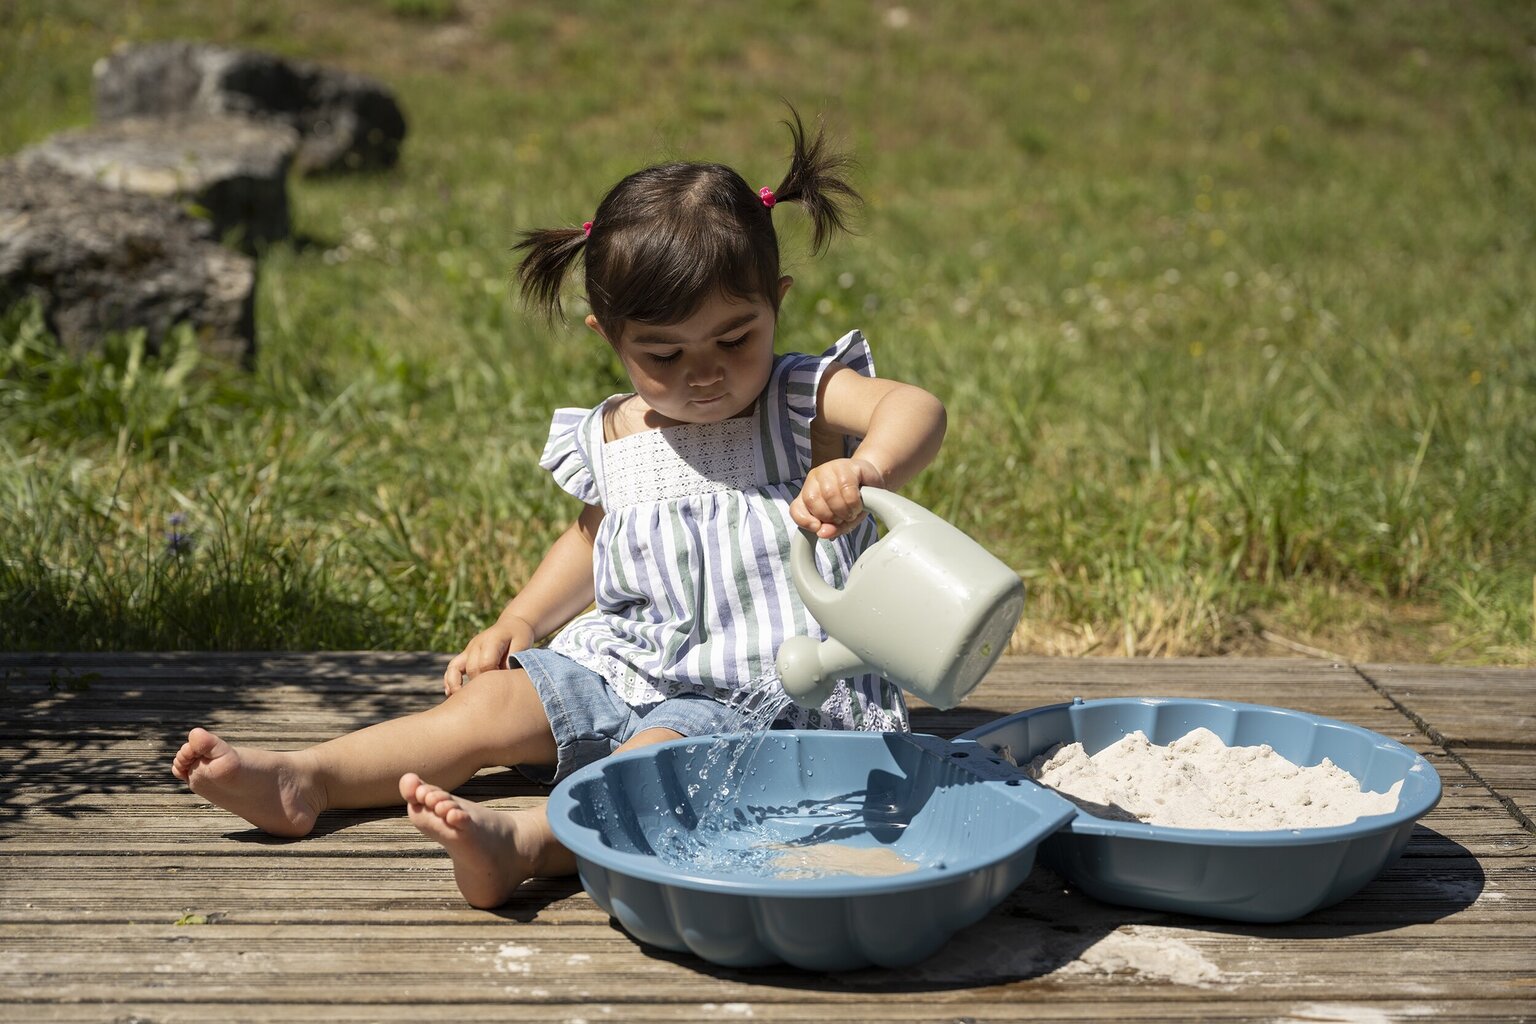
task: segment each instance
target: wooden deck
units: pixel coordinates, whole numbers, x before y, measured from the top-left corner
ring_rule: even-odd
[[[1358,896],[1289,925],[1240,925],[1106,906],[1067,889],[1042,867],[990,916],[917,968],[828,975],[786,970],[730,970],[636,945],[569,879],[533,883],[499,912],[474,911],[457,899],[447,859],[397,812],[335,813],[303,841],[272,840],[187,792],[168,772],[170,755],[190,724],[207,724],[240,742],[296,746],[431,702],[442,657],[416,654],[0,655],[0,1021],[428,1020],[571,1021],[779,1020],[1246,1019],[1321,1021],[1536,1018],[1536,671],[1340,665],[1304,660],[1142,661],[1007,659],[960,710],[916,712],[917,728],[947,736],[1011,711],[1079,696],[1203,696],[1288,706],[1347,720],[1396,738],[1430,758],[1446,783],[1443,803],[1420,824],[1404,856]],[[471,797],[517,807],[543,797],[511,772],[489,772],[465,787]]]

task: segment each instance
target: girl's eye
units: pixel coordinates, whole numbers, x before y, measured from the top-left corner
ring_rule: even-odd
[[[749,339],[749,334],[744,333],[736,338],[718,343],[723,348],[737,348],[746,344]]]
[[[653,363],[665,365],[674,362],[680,358],[680,352],[674,352],[665,356],[652,354],[648,356]]]

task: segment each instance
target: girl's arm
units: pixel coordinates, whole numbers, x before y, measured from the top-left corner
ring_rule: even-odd
[[[574,523],[555,541],[525,586],[505,607],[496,622],[471,640],[460,654],[450,660],[444,678],[445,694],[452,695],[464,682],[485,671],[504,668],[508,654],[526,649],[564,624],[591,604],[595,598],[593,572],[595,534],[605,512],[600,506],[588,505]]]
[[[898,490],[931,462],[940,448],[946,428],[946,413],[941,401],[923,389],[894,381],[865,377],[844,367],[835,367],[823,376],[818,397],[818,420],[838,433],[863,438],[851,457],[827,462],[811,470],[801,493],[790,507],[795,523],[827,539],[849,531],[863,516],[863,506],[859,488],[866,485]]]

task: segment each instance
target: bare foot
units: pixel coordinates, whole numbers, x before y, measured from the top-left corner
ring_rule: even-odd
[[[406,800],[409,819],[423,834],[441,844],[452,858],[456,883],[469,905],[487,910],[505,903],[522,882],[536,874],[569,873],[575,870],[574,859],[555,841],[542,810],[499,811],[457,797],[409,772],[400,779],[401,796]]]
[[[174,758],[171,772],[200,796],[241,817],[263,831],[282,837],[299,837],[311,832],[322,801],[317,785],[306,779],[295,754],[252,748],[236,748],[203,728],[194,728]]]

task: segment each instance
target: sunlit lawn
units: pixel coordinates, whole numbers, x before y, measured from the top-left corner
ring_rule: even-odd
[[[506,282],[519,229],[586,220],[607,186],[636,165],[679,157],[723,160],[770,186],[784,173],[783,96],[826,122],[861,160],[861,233],[812,262],[793,209],[778,214],[796,279],[779,329],[784,350],[818,350],[854,325],[865,329],[882,373],[921,383],[947,401],[952,427],[941,459],[909,489],[1015,565],[1031,585],[1019,650],[1103,654],[1285,653],[1303,646],[1361,659],[1531,662],[1536,570],[1536,107],[1536,7],[1461,3],[1079,3],[499,4],[476,0],[219,3],[22,2],[0,8],[0,153],[90,120],[90,64],[118,41],[187,35],[318,59],[374,75],[398,91],[412,124],[402,165],[391,175],[292,182],[299,240],[262,260],[255,373],[196,363],[193,349],[134,367],[131,338],[84,365],[59,360],[27,309],[12,309],[0,334],[0,616],[6,648],[456,648],[504,603],[575,509],[535,464],[551,411],[624,389],[613,359],[576,318],[551,330],[519,308]]]

